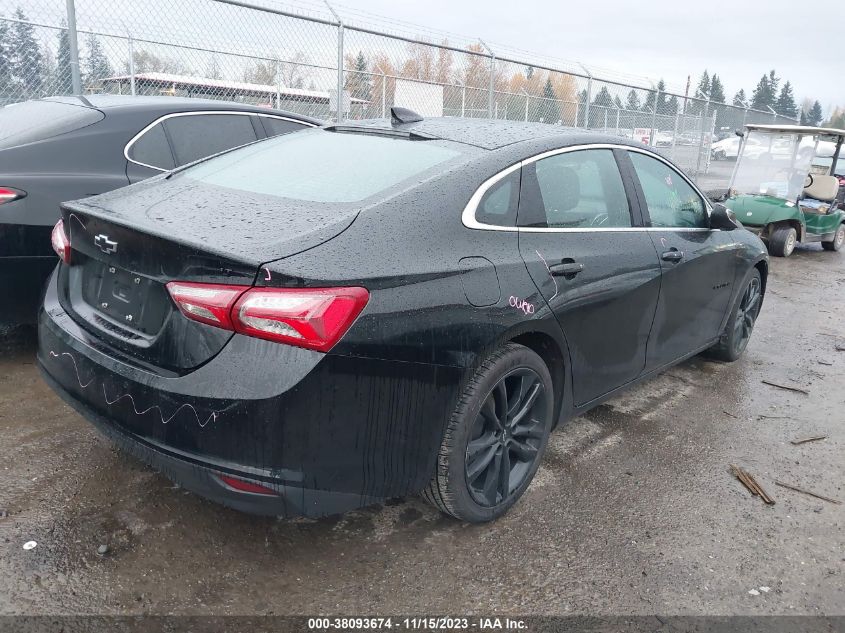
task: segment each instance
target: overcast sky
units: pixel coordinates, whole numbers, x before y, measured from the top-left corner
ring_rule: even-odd
[[[435,29],[483,39],[561,59],[586,63],[624,73],[666,79],[668,84],[682,90],[688,75],[692,75],[691,95],[703,69],[722,77],[728,102],[740,87],[750,96],[761,75],[774,67],[783,80],[791,80],[798,105],[806,97],[818,98],[827,114],[831,106],[845,104],[845,0],[816,0],[804,3],[793,0],[699,0],[695,2],[669,2],[665,0],[606,0],[586,2],[559,0],[525,0],[521,2],[436,0],[401,2],[394,0],[345,0],[345,6]]]

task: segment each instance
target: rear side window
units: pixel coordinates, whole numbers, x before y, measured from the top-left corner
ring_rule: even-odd
[[[534,162],[533,181],[528,176],[526,186],[526,200],[520,203],[520,225],[553,228],[595,228],[628,227],[632,225],[630,211],[621,176],[611,149],[568,151]]]
[[[194,115],[171,117],[164,122],[172,144],[177,167],[229,149],[255,141],[257,137],[251,121],[252,116],[231,114],[199,114]]]
[[[279,136],[200,163],[183,172],[183,176],[219,186],[302,201],[348,203],[360,201],[384,191],[461,155],[460,151],[436,142],[354,133],[343,133],[314,129],[295,134]]]
[[[172,170],[175,166],[173,156],[162,125],[159,123],[148,130],[129,147],[128,158],[144,165],[166,170]]]
[[[709,223],[705,205],[702,199],[678,172],[661,161],[637,152],[629,152],[646,201],[652,226],[657,227],[696,228],[707,228]]]
[[[104,118],[103,113],[98,110],[84,106],[52,101],[39,101],[35,100],[0,108],[0,150],[50,138],[76,130],[98,122]]]
[[[304,129],[312,126],[307,126],[301,123],[287,120],[264,116],[258,117],[263,125],[267,136],[270,137],[286,134]]]
[[[520,170],[517,169],[493,185],[484,195],[477,206],[475,216],[477,221],[484,224],[498,226],[515,226],[519,196],[520,178]]]

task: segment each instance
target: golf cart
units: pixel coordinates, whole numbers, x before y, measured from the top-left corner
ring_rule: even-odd
[[[842,169],[840,154],[845,137],[845,130],[791,125],[766,125],[748,124],[744,134],[738,132],[742,141],[726,204],[746,228],[759,235],[767,245],[771,255],[785,257],[791,255],[797,242],[820,242],[825,250],[839,251],[845,242],[845,204],[837,175]]]

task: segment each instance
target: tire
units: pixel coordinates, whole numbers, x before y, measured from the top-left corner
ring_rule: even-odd
[[[424,499],[446,514],[463,521],[476,523],[490,521],[502,516],[521,497],[533,478],[542,459],[553,424],[554,400],[553,385],[549,369],[539,355],[524,346],[509,343],[493,353],[483,362],[466,385],[447,426],[438,454],[436,468],[428,487],[422,493]],[[530,399],[532,403],[521,418],[514,415],[525,407]],[[510,467],[505,478],[504,456]],[[506,420],[504,424],[497,421],[503,416]]]
[[[840,224],[836,232],[832,241],[826,242],[822,242],[822,246],[825,250],[832,251],[839,251],[845,243],[845,224]]]
[[[761,274],[755,267],[748,276],[743,287],[738,295],[729,318],[718,342],[706,352],[707,357],[727,362],[732,362],[738,359],[744,352],[750,339],[763,299]]]
[[[774,256],[781,257],[788,257],[793,253],[797,239],[797,232],[794,228],[787,226],[782,226],[775,229],[769,238],[768,247],[769,253]]]

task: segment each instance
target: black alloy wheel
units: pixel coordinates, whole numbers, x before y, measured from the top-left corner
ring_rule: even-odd
[[[446,426],[432,479],[422,494],[427,501],[442,511],[458,519],[471,522],[491,521],[503,515],[525,492],[539,467],[553,425],[555,389],[548,366],[536,352],[522,345],[507,343],[484,360],[468,379],[458,403]]]
[[[738,355],[742,353],[748,345],[755,322],[760,310],[762,297],[761,282],[759,275],[752,277],[741,298],[734,324],[735,332],[734,339],[735,353]]]
[[[472,498],[481,505],[492,507],[506,500],[523,483],[530,472],[542,445],[545,423],[548,413],[546,409],[545,388],[539,375],[530,368],[519,368],[514,370],[499,380],[485,400],[471,430],[471,438],[467,445],[465,460],[465,476]]]

